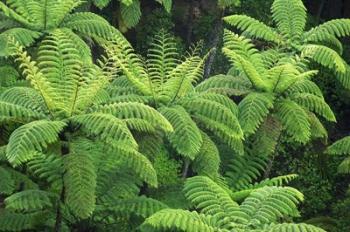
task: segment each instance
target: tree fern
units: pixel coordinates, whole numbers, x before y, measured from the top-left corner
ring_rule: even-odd
[[[5,200],[6,209],[9,209],[21,212],[25,211],[27,212],[39,210],[43,209],[47,207],[51,207],[52,205],[50,197],[50,194],[44,191],[38,190],[27,190],[13,194],[9,197],[8,196]]]

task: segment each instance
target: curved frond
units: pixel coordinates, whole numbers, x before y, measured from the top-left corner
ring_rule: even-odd
[[[175,106],[171,107],[164,107],[160,108],[160,111],[165,118],[169,121],[174,129],[174,131],[167,134],[168,139],[172,145],[180,154],[193,160],[198,153],[202,145],[203,140],[202,139],[201,133],[196,124],[191,118],[184,108],[180,106]]]
[[[318,227],[308,224],[302,223],[298,224],[290,223],[281,223],[283,224],[273,225],[268,228],[269,231],[274,232],[278,232],[291,231],[300,232],[304,231],[311,232],[326,232],[326,231]]]
[[[329,34],[338,37],[342,37],[349,36],[350,34],[350,19],[344,19],[346,18],[342,19],[334,19],[326,22],[316,27],[311,29],[310,31],[305,34],[309,35],[322,36],[322,34]]]
[[[305,7],[302,0],[275,0],[271,8],[273,20],[275,21],[280,32],[289,39],[293,40],[294,39],[299,39],[303,32],[305,27],[307,16]]]
[[[48,207],[51,207],[52,205],[50,198],[50,194],[47,192],[39,190],[27,190],[13,194],[5,199],[4,201],[6,206],[6,209],[9,209],[21,212],[21,211],[25,211],[29,212],[32,211],[41,210]]]
[[[63,128],[66,124],[60,121],[53,121],[42,120],[38,121],[34,121],[30,123],[24,125],[15,130],[11,135],[9,141],[7,148],[7,159],[13,166],[17,166],[23,163],[32,159],[36,153],[41,151],[46,148],[48,144],[55,142],[58,138],[58,134]]]
[[[259,21],[255,19],[245,15],[233,15],[229,16],[225,16],[223,20],[229,24],[246,33],[251,37],[254,38],[264,39],[264,40],[276,43],[280,43],[281,41],[279,34],[274,31],[274,29]]]
[[[6,168],[0,167],[0,179],[2,180],[0,183],[0,194],[9,195],[15,190],[15,182],[11,175],[12,174],[5,169]]]
[[[15,104],[10,103],[3,101],[0,98],[0,113],[1,113],[0,117],[0,121],[12,121],[24,123],[29,121],[29,122],[36,119],[41,119],[46,118],[46,115],[34,110],[29,109],[25,107]]]
[[[41,212],[37,213],[30,213],[26,214],[22,213],[16,213],[9,210],[2,209],[1,211],[0,209],[0,231],[18,231],[29,230],[33,230],[39,225],[44,222],[45,218],[45,214]]]
[[[335,155],[350,155],[350,136],[343,138],[337,141],[327,148],[327,153]]]
[[[256,131],[261,123],[263,122],[270,111],[273,107],[274,100],[274,96],[269,94],[259,93],[250,93],[239,103],[238,108],[238,113],[239,111],[238,117],[243,131],[246,137],[248,136]]]
[[[138,0],[134,0],[130,3],[132,4],[125,4],[122,2],[121,1],[120,7],[120,11],[121,17],[123,21],[123,26],[128,27],[126,28],[131,28],[137,25],[141,17],[141,10],[140,1]]]

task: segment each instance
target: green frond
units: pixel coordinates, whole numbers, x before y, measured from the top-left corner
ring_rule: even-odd
[[[307,45],[302,47],[302,57],[305,57],[310,59],[315,62],[333,70],[339,73],[344,74],[346,71],[346,65],[345,61],[341,58],[339,54],[330,48],[320,45]]]
[[[327,153],[334,155],[350,155],[350,136],[346,137],[345,137],[337,141],[327,148]]]
[[[344,88],[349,89],[350,89],[350,66],[348,65],[346,65],[346,72],[342,74],[340,73],[338,73],[336,74],[337,78]]]
[[[323,33],[324,34],[329,34],[338,37],[342,37],[349,36],[350,34],[350,19],[344,19],[334,19],[326,22],[314,28],[313,28],[308,32],[305,34],[309,35],[313,36],[313,35],[321,37]]]
[[[102,9],[107,6],[110,2],[112,0],[92,0],[93,4],[99,8]]]
[[[228,109],[236,116],[238,116],[238,108],[235,102],[233,101],[228,97],[224,95],[215,93],[203,93],[198,96],[198,97],[202,99],[206,99],[220,104]]]
[[[100,38],[104,39],[109,40],[113,39],[116,32],[116,29],[111,26],[105,19],[98,15],[90,12],[79,12],[71,14],[66,16],[61,25],[61,27],[65,27],[82,34],[94,38]]]
[[[45,221],[45,214],[41,212],[37,213],[29,213],[27,214],[11,212],[10,210],[1,209],[3,210],[0,210],[0,231],[16,231],[33,230],[39,225]]]
[[[255,19],[245,15],[232,15],[230,16],[226,16],[223,20],[230,25],[235,27],[240,30],[248,34],[249,37],[261,39],[272,42],[276,43],[280,43],[281,41],[279,34],[274,31],[274,29],[259,21]]]
[[[268,83],[268,88],[271,90],[275,93],[283,93],[287,88],[298,80],[301,79],[309,77],[315,75],[315,72],[317,75],[317,72],[313,71],[309,71],[301,74],[299,72],[295,66],[287,63],[288,64],[277,65],[268,70],[265,75],[266,82]]]
[[[334,50],[339,54],[342,54],[343,52],[343,48],[342,44],[337,37],[333,35],[328,33],[329,32],[324,31],[321,33],[314,33],[312,29],[311,31],[304,33],[304,37],[305,37],[304,41],[307,43],[321,44]]]
[[[196,176],[186,180],[184,188],[185,195],[187,199],[191,201],[201,213],[205,214],[209,214],[221,218],[229,218],[231,222],[245,223],[248,217],[245,213],[239,210],[239,205],[231,199],[229,192],[225,190],[209,178],[204,176]]]
[[[270,114],[260,126],[259,128],[253,136],[253,140],[252,144],[253,150],[252,152],[256,154],[260,154],[267,157],[271,155],[275,152],[276,146],[278,143],[279,138],[281,134],[282,128],[281,122],[271,115]]]
[[[64,172],[63,161],[62,157],[57,155],[50,154],[39,154],[33,157],[33,159],[27,163],[27,166],[30,172],[34,174],[34,176],[36,176],[42,179],[47,181],[48,183],[52,183],[53,186],[57,186],[61,187],[62,183],[62,177]]]
[[[309,113],[309,117],[308,119],[310,123],[311,134],[312,138],[322,138],[326,139],[328,137],[328,133],[326,129],[318,118],[314,113],[310,112]]]
[[[20,189],[24,190],[33,189],[39,189],[39,187],[28,175],[24,174],[19,171],[15,170],[16,169],[4,167],[8,173],[10,173],[13,180],[14,180],[15,188],[16,190]]]
[[[264,187],[256,190],[251,193],[244,201],[240,206],[240,209],[249,216],[251,222],[258,224],[267,224],[272,222],[278,222],[278,219],[282,218],[286,216],[298,216],[297,204],[303,200],[303,194],[297,190],[293,188],[289,187]]]
[[[167,132],[173,131],[171,124],[158,112],[154,109],[148,106],[141,103],[136,103],[129,102],[125,103],[117,103],[94,107],[93,111],[102,113],[111,114],[118,118],[123,119],[142,119],[148,122],[156,128],[160,128]]]
[[[254,154],[246,153],[243,156],[237,155],[233,158],[227,166],[227,170],[225,173],[225,178],[231,190],[236,191],[244,190],[249,188],[252,183],[260,177],[262,172],[266,169],[268,161],[268,157],[262,154],[262,155],[258,153]]]
[[[79,6],[85,2],[82,0],[68,0],[60,1],[59,3],[55,0],[45,0],[47,1],[43,4],[43,10],[42,10],[44,25],[43,23],[44,29],[51,29],[59,27],[65,18],[69,16],[71,12],[72,12]]]
[[[6,206],[6,209],[8,209],[20,212],[30,212],[38,210],[41,210],[52,206],[52,205],[49,192],[38,190],[26,190],[13,194],[5,199],[4,202]]]
[[[69,207],[72,213],[76,216],[83,219],[88,218],[92,213],[95,207],[95,201],[96,175],[93,162],[89,154],[71,153],[64,157],[64,163],[65,173],[63,178],[65,195],[65,202]]]
[[[46,116],[40,112],[33,110],[27,108],[22,106],[10,103],[3,101],[0,98],[0,113],[1,111],[0,121],[11,121],[24,123],[25,122],[29,122],[36,119],[41,119],[46,118]]]
[[[239,96],[244,95],[250,92],[251,86],[251,82],[243,77],[239,77],[228,75],[216,75],[204,80],[204,81],[198,84],[195,88],[195,91],[207,93],[205,92],[221,94],[229,96]]]
[[[164,30],[161,30],[153,36],[153,39],[149,46],[147,57],[147,66],[148,72],[154,86],[155,90],[161,89],[163,84],[168,80],[170,72],[175,68],[178,63],[178,59],[179,55],[177,49],[174,37]]]
[[[307,79],[300,79],[290,86],[286,91],[287,94],[290,95],[301,93],[307,93],[312,94],[320,98],[323,98],[323,94],[319,87],[312,81],[311,81]]]
[[[24,125],[18,128],[11,134],[7,148],[6,154],[8,160],[13,166],[17,166],[25,162],[30,160],[34,157],[36,153],[41,151],[46,148],[49,144],[57,141],[59,132],[67,125],[60,121],[55,121],[39,120]]]
[[[220,155],[218,149],[215,144],[210,138],[209,136],[202,132],[202,136],[203,142],[201,148],[192,163],[192,168],[198,175],[207,176],[214,179],[219,176],[220,162],[221,162]]]
[[[89,135],[97,136],[103,141],[107,143],[111,140],[114,142],[121,143],[128,146],[133,149],[137,149],[138,146],[136,142],[128,128],[126,123],[122,119],[117,118],[110,114],[96,113],[89,114],[85,114],[76,116],[69,119],[72,122],[77,124],[81,126],[80,129]]]
[[[20,23],[29,27],[32,27],[34,24],[30,22],[30,20],[29,13],[25,14],[25,10],[22,6],[22,10],[19,10],[21,11],[17,13],[17,12],[6,5],[5,3],[1,2],[0,3],[0,9],[3,14],[8,17],[15,20]],[[16,1],[14,2],[18,2],[17,6],[25,5],[25,1]]]
[[[310,123],[308,120],[308,116],[304,109],[295,102],[288,100],[283,100],[276,106],[276,115],[279,120],[283,126],[283,128],[286,132],[294,140],[303,144],[309,141],[311,135],[310,128]]]
[[[345,158],[339,165],[337,171],[340,173],[350,174],[350,157]]]
[[[102,209],[117,215],[120,216],[126,216],[135,215],[144,218],[150,217],[150,216],[163,209],[169,208],[168,207],[168,206],[161,202],[151,198],[148,198],[144,196],[139,197],[127,199],[122,199],[117,200],[110,205],[105,205],[101,207]],[[99,208],[96,209],[99,210]]]
[[[133,0],[132,3],[127,5],[122,3],[120,5],[120,11],[121,17],[123,21],[123,25],[128,29],[133,27],[137,25],[141,17],[141,10],[140,1],[138,0]]]
[[[39,113],[43,113],[41,114],[47,113],[47,109],[44,101],[42,97],[39,93],[39,92],[32,88],[24,87],[13,87],[4,91],[0,96],[0,101],[3,101],[9,103],[29,109],[33,111],[37,111]]]
[[[332,122],[336,122],[336,120],[335,116],[330,107],[324,100],[324,99],[312,94],[308,93],[301,93],[290,96],[291,99],[296,102],[310,111],[314,112],[323,117],[327,120]]]
[[[220,230],[215,227],[208,225],[207,221],[210,220],[208,216],[204,219],[204,215],[201,215],[196,212],[192,212],[183,210],[175,209],[165,209],[156,213],[150,217],[146,219],[144,223],[141,225],[140,230],[143,232],[149,232],[170,230],[192,232],[199,232],[197,231],[206,232],[223,232],[226,230]]]
[[[270,94],[260,93],[250,93],[239,103],[238,108],[238,118],[243,131],[245,136],[249,136],[249,135],[254,133],[259,127],[261,123],[265,120],[266,116],[270,113],[270,111],[273,107],[274,100],[274,96]]]
[[[4,168],[0,166],[0,180],[1,178],[0,187],[0,194],[9,195],[15,190],[15,184],[14,180],[9,172]],[[0,229],[1,231],[1,227]]]
[[[307,16],[305,7],[302,0],[275,0],[271,8],[272,14],[273,19],[277,25],[278,30],[285,36],[293,41],[295,39],[299,39],[303,32],[305,27]]]
[[[227,55],[231,62],[235,62],[235,58],[230,56],[230,52],[228,51],[227,52],[228,54],[225,53],[226,50],[230,50],[234,53],[231,54],[241,57],[241,59],[245,60],[250,63],[254,65],[255,69],[256,69],[260,71],[264,68],[263,61],[261,55],[255,47],[251,40],[242,36],[236,34],[228,30],[224,30],[224,47],[223,52]]]
[[[172,5],[173,1],[171,0],[155,0],[161,3],[166,11],[167,11],[169,14],[172,8]]]
[[[209,130],[226,143],[234,149],[238,151],[242,151],[241,141],[243,137],[243,133],[238,120],[235,114],[228,108],[214,101],[198,98],[194,98],[193,100],[191,99],[184,101],[181,103],[187,111],[191,113],[192,117],[197,121],[205,128]]]
[[[268,228],[268,231],[275,232],[293,231],[298,232],[308,231],[309,232],[326,232],[326,231],[318,227],[308,224],[302,223],[298,224],[290,223],[281,223],[283,224],[273,225]]]
[[[195,122],[191,118],[184,108],[178,105],[171,107],[164,107],[160,108],[160,111],[165,118],[169,121],[174,129],[174,131],[167,134],[167,136],[172,146],[176,149],[178,153],[192,160],[196,157],[202,145],[203,140],[202,139],[201,133]]]

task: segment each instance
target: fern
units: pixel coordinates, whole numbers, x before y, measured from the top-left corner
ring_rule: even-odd
[[[339,140],[334,143],[330,146],[328,147],[327,152],[327,153],[335,155],[349,155],[350,153],[350,137],[346,137],[344,138]],[[348,157],[344,159],[338,167],[338,172],[343,173],[350,173],[350,158]]]
[[[0,194],[10,195],[15,189],[15,184],[14,180],[11,175],[5,168],[1,167],[0,168],[0,177],[2,180],[0,184]]]
[[[50,201],[50,196],[47,192],[39,190],[27,190],[13,194],[5,199],[6,210],[7,209],[15,210],[20,212],[22,211],[29,212],[43,209],[52,206],[51,199]]]
[[[8,210],[2,209],[0,212],[0,230],[3,231],[20,231],[33,229],[38,225],[42,223],[45,219],[45,214],[41,213],[31,213],[27,214],[19,213],[15,213]]]

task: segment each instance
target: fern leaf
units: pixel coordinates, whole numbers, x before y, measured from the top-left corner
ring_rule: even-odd
[[[120,6],[120,10],[122,19],[123,19],[123,23],[127,28],[131,28],[137,25],[141,17],[140,1],[138,0],[133,0],[131,4],[127,5],[122,3]]]
[[[285,36],[290,39],[299,39],[303,32],[305,27],[306,21],[306,8],[301,0],[275,0],[271,8],[273,20],[275,21],[280,32]]]
[[[192,160],[196,157],[201,147],[203,142],[200,131],[195,123],[191,118],[183,107],[179,106],[172,107],[163,107],[159,109],[163,116],[172,124],[174,131],[167,134],[167,136],[173,147],[182,155]]]
[[[95,207],[95,199],[96,177],[94,166],[91,159],[88,154],[72,153],[64,157],[64,163],[65,173],[63,178],[65,190],[65,201],[75,216],[84,219],[89,217],[92,213]]]
[[[15,190],[15,184],[14,180],[11,175],[5,168],[1,167],[0,168],[0,180],[1,178],[0,187],[0,194],[9,195]],[[0,229],[1,231],[1,227]]]
[[[9,121],[14,120],[12,121],[22,122],[20,123],[31,121],[37,119],[41,119],[46,118],[46,115],[34,110],[32,110],[22,106],[10,103],[1,100],[0,98],[0,113],[1,111],[0,121]]]
[[[328,133],[324,126],[323,125],[315,114],[311,112],[309,112],[309,119],[308,117],[310,124],[311,134],[312,138],[322,138],[326,139],[328,137]]]
[[[276,107],[277,111],[276,116],[277,116],[286,132],[296,141],[301,143],[305,143],[309,140],[311,135],[310,128],[310,124],[308,120],[308,116],[304,109],[296,103],[290,100],[284,100]]]
[[[244,15],[230,15],[232,16],[228,16],[224,17],[224,21],[229,24],[246,33],[250,36],[248,37],[263,39],[267,41],[275,42],[276,43],[280,43],[281,39],[279,35],[272,28],[257,20],[248,16]]]
[[[99,8],[101,9],[105,7],[109,4],[111,0],[93,0],[94,5],[95,5]]]
[[[41,210],[48,207],[51,207],[52,205],[50,198],[50,194],[47,192],[39,190],[27,190],[13,194],[5,199],[6,210],[7,209],[9,209],[17,211],[25,211],[29,212],[32,211]]]
[[[334,114],[328,104],[321,98],[312,94],[306,93],[299,93],[301,94],[292,95],[291,98],[300,105],[311,111],[316,113],[320,115],[326,119],[327,120],[332,122],[336,122],[336,119]]]
[[[32,230],[36,229],[37,226],[44,222],[45,218],[45,214],[41,213],[43,212],[37,213],[31,213],[27,214],[19,213],[15,213],[8,210],[4,209],[0,210],[0,231],[15,231]]]
[[[318,227],[311,225],[303,223],[298,224],[290,223],[281,223],[283,224],[274,225],[269,227],[268,230],[268,231],[275,232],[294,231],[299,232],[305,231],[312,232],[326,232],[326,231]]]
[[[347,137],[346,137],[337,141],[327,148],[327,153],[335,155],[349,155],[350,153],[350,136],[349,136]]]
[[[323,94],[319,87],[313,82],[309,80],[305,79],[302,79],[297,81],[289,87],[286,91],[287,94],[289,95],[301,93],[309,93],[314,95],[320,98],[323,98]]]
[[[63,128],[66,124],[62,122],[58,121],[53,121],[42,120],[38,121],[34,121],[30,123],[24,125],[15,130],[11,135],[9,141],[7,148],[7,159],[13,166],[17,166],[27,161],[31,160],[34,156],[36,152],[41,151],[49,144],[57,141],[58,134]]]
[[[344,19],[346,18],[342,19],[334,19],[326,22],[316,27],[311,29],[307,34],[322,36],[322,34],[326,33],[338,37],[342,37],[349,36],[350,34],[350,19]]]
[[[254,223],[261,224],[265,224],[273,222],[277,222],[279,218],[283,218],[285,216],[297,216],[297,204],[303,200],[303,195],[297,190],[293,188],[289,187],[263,187],[252,192],[244,201],[240,206],[240,209],[244,212],[250,217],[250,221],[257,221]]]
[[[263,122],[270,111],[273,107],[274,98],[271,94],[256,93],[252,93],[248,95],[239,103],[238,108],[239,114],[238,119],[239,117],[240,124],[245,135],[248,136],[256,131],[261,123]]]

